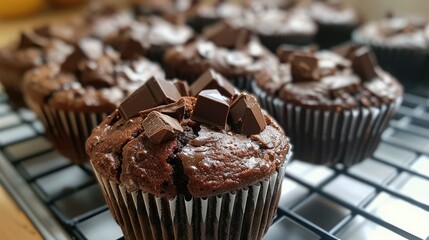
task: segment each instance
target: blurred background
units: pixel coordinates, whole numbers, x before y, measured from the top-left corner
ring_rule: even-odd
[[[29,28],[49,22],[60,22],[65,20],[76,14],[83,9],[83,7],[87,0],[24,0],[4,1],[0,1],[0,46],[12,40],[20,30]],[[345,0],[344,2],[351,4],[359,9],[366,20],[374,19],[378,19],[386,15],[387,12],[393,12],[401,16],[411,15],[409,14],[427,16],[429,12],[429,1],[427,0],[373,0]],[[128,2],[135,2],[139,0],[127,0],[123,1],[113,0],[104,0],[119,5],[124,5]]]

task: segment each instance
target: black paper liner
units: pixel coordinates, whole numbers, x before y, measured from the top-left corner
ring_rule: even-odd
[[[294,152],[295,158],[314,164],[325,165],[333,165],[339,163],[349,166],[356,164],[371,156],[380,142],[381,136],[403,99],[399,97],[393,104],[386,104],[380,107],[360,108],[338,112],[318,109],[311,109],[287,103],[280,99],[269,95],[253,83],[252,88],[262,107],[266,109],[279,123],[283,128],[294,146]]]
[[[92,132],[92,130],[102,122],[106,118],[109,113],[98,113],[76,112],[59,110],[46,104],[41,105],[34,103],[27,99],[27,102],[29,106],[36,114],[43,124],[46,130],[46,135],[48,139],[58,151],[72,162],[78,164],[82,164],[89,161],[86,151],[85,146],[86,141]]]
[[[351,40],[353,31],[359,26],[356,24],[341,25],[335,24],[328,24],[318,23],[318,31],[315,38],[315,41],[321,49],[327,49]]]
[[[195,198],[187,199],[181,194],[171,200],[140,191],[129,192],[121,185],[105,179],[95,169],[95,174],[100,185],[105,199],[114,218],[120,226],[124,234],[125,239],[161,240],[188,239],[253,239],[257,240],[262,238],[270,226],[276,213],[281,191],[281,187],[285,170],[285,166],[293,153],[289,151],[284,164],[273,174],[265,180],[239,190],[205,198]]]
[[[9,103],[15,107],[17,108],[22,107],[26,107],[25,101],[24,100],[21,85],[22,87],[23,77],[23,72],[16,69],[10,68],[0,67],[0,83],[3,85],[4,89],[8,96]]]
[[[370,46],[376,56],[381,67],[394,76],[407,88],[414,87],[417,85],[429,86],[429,49],[426,50],[398,48],[383,46],[377,43],[374,43],[361,37],[355,31],[352,37],[354,42],[358,44]]]

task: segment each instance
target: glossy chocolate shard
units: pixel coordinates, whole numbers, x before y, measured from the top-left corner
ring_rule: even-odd
[[[375,78],[378,78],[378,75],[376,71],[377,63],[375,57],[369,49],[369,48],[365,47],[361,47],[354,52],[354,56],[352,64],[353,71],[364,81],[369,81]]]
[[[229,109],[229,101],[225,97],[221,95],[219,91],[215,89],[211,89],[209,90],[204,90],[199,93],[191,119],[220,129],[224,129],[226,125]]]
[[[41,48],[48,45],[48,43],[47,39],[43,38],[44,37],[39,36],[33,32],[29,31],[25,32],[22,32],[18,48],[21,49],[31,48],[33,47],[37,48]]]
[[[266,122],[263,114],[259,105],[254,97],[245,93],[243,93],[235,98],[230,107],[229,117],[232,128],[235,132],[249,136],[249,135],[258,134],[266,127]]]
[[[351,43],[345,43],[331,48],[332,51],[338,54],[343,57],[348,59],[352,59],[354,57],[354,53],[359,46],[357,44]]]
[[[180,94],[176,88],[173,83],[163,80],[152,77],[143,85],[139,88],[122,102],[119,107],[119,112],[123,118],[128,119],[138,115],[140,111],[152,108],[157,106],[171,103],[175,102],[181,98]]]
[[[277,56],[281,63],[288,63],[291,61],[294,54],[312,55],[314,53],[318,50],[318,45],[300,46],[285,44],[283,44],[277,48],[276,53]]]
[[[181,98],[181,99],[174,103],[169,104],[156,107],[144,110],[139,112],[140,114],[143,118],[147,117],[148,114],[154,111],[157,111],[164,114],[174,118],[180,122],[183,118],[185,113],[185,103],[183,98]]]
[[[243,28],[234,26],[226,22],[221,22],[214,25],[207,27],[203,30],[203,34],[204,38],[214,43],[218,46],[228,48],[243,48],[250,41],[251,37],[251,32]]]
[[[90,38],[86,38],[79,41],[79,43],[75,46],[74,50],[65,60],[61,66],[62,71],[68,71],[72,72],[77,70],[80,62],[83,60],[95,60],[103,55],[103,44],[98,40]]]
[[[160,144],[172,139],[177,133],[183,132],[183,129],[180,124],[177,120],[171,117],[161,113],[157,111],[151,111],[147,116],[142,122],[142,126],[144,129],[144,133],[153,143]]]
[[[179,92],[182,96],[191,96],[191,89],[189,85],[186,81],[176,79],[174,80],[173,81],[174,85],[175,85]]]
[[[313,56],[309,56],[302,54],[294,54],[294,55],[291,62],[291,68],[292,80],[295,82],[300,82],[315,81],[320,80],[320,70],[318,64],[318,60],[317,58]]]
[[[236,92],[236,90],[233,85],[226,80],[223,76],[212,69],[209,69],[198,78],[191,86],[191,92],[193,96],[195,96],[199,94],[202,90],[209,89],[216,89],[223,95],[227,97],[229,97],[233,96]]]

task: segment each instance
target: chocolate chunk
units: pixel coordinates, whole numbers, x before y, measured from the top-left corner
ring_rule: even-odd
[[[96,61],[89,61],[81,65],[82,68],[81,73],[82,73],[81,77],[81,81],[82,85],[87,86],[91,86],[95,88],[106,88],[111,86],[115,84],[115,80],[113,78],[113,73],[114,67],[112,63],[109,58],[104,57],[99,59]]]
[[[47,45],[48,43],[47,39],[44,38],[35,34],[34,32],[28,32],[30,31],[26,32],[22,32],[21,35],[20,42],[18,48],[21,49],[31,48],[33,47],[37,48],[41,48]]]
[[[222,96],[219,91],[214,89],[204,90],[199,93],[191,119],[201,123],[205,123],[217,128],[224,129],[226,124],[229,110],[229,101]]]
[[[179,92],[182,96],[190,96],[191,94],[191,90],[189,84],[185,81],[176,79],[174,80],[173,81],[174,85],[175,85]]]
[[[353,43],[347,43],[331,48],[332,51],[342,56],[343,57],[348,59],[352,59],[354,54],[353,54],[354,52],[359,46]]]
[[[215,46],[212,42],[202,41],[200,42],[198,42],[196,48],[197,46],[197,50],[200,56],[206,58],[206,59],[210,59],[214,57],[215,55]]]
[[[218,46],[228,48],[240,48],[244,47],[248,43],[251,38],[251,32],[243,28],[234,26],[228,23],[224,22],[219,23],[205,28],[203,32],[203,36],[208,40],[214,42]]]
[[[120,104],[119,109],[120,113],[123,118],[128,119],[138,115],[140,111],[144,110],[158,106],[174,102],[181,98],[180,94],[176,88],[173,83],[163,80],[152,77],[142,86],[133,93]]]
[[[291,60],[293,55],[295,54],[310,55],[318,50],[318,45],[300,46],[284,44],[277,48],[276,54],[281,63],[289,63]]]
[[[151,111],[147,116],[142,122],[142,126],[144,130],[145,135],[153,142],[159,144],[167,141],[172,139],[177,133],[184,132],[182,127],[177,120],[171,117],[156,111]]]
[[[185,103],[183,98],[180,99],[180,100],[174,103],[169,104],[156,107],[145,110],[139,112],[142,117],[146,117],[150,112],[157,111],[174,118],[178,120],[179,122],[183,119],[185,112]]]
[[[38,27],[34,29],[34,32],[38,35],[42,37],[48,38],[52,36],[51,33],[51,26],[49,25],[44,25],[39,27]]]
[[[232,129],[237,132],[248,136],[254,134],[258,134],[266,127],[266,123],[263,115],[259,105],[254,97],[248,94],[242,93],[241,95],[235,98],[230,107],[229,118],[231,122]]]
[[[121,54],[121,58],[124,59],[136,59],[141,57],[147,54],[147,52],[148,46],[144,46],[146,45],[140,40],[134,37],[130,36],[125,40],[123,45],[119,47],[119,50]]]
[[[248,55],[242,52],[236,51],[230,51],[226,56],[226,62],[231,65],[233,66],[240,67],[244,67],[252,63],[253,61],[253,59]]]
[[[72,71],[70,72],[76,71],[78,67],[80,62],[83,60],[94,60],[102,56],[103,52],[103,47],[102,43],[98,40],[89,38],[87,38],[79,41],[79,42],[72,53],[67,57],[61,67],[63,71]]]
[[[236,90],[233,85],[228,82],[224,77],[212,69],[209,69],[198,78],[191,86],[191,92],[193,96],[195,96],[205,89],[216,89],[223,95],[227,97],[229,97],[233,96],[236,92]]]
[[[316,57],[303,55],[304,54],[298,54],[300,55],[295,54],[291,62],[291,71],[292,77],[294,82],[302,82],[319,80],[320,78],[320,73],[318,65],[318,60]]]
[[[364,81],[368,81],[378,77],[376,70],[377,63],[375,57],[369,49],[369,48],[365,47],[361,47],[355,51],[353,60],[352,67],[355,73]]]

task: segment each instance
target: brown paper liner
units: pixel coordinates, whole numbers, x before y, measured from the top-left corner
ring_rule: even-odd
[[[0,82],[3,86],[6,93],[7,93],[10,104],[17,108],[26,106],[23,96],[21,88],[22,82],[23,72],[16,69],[12,69],[8,68],[0,67]]]
[[[146,240],[157,239],[171,240],[176,239],[217,239],[221,240],[228,239],[261,239],[267,231],[271,224],[276,213],[286,164],[293,154],[289,151],[284,164],[272,175],[267,179],[248,187],[239,190],[205,198],[195,198],[187,199],[181,194],[171,200],[141,191],[128,192],[122,185],[105,179],[95,169],[95,174],[112,215],[123,231],[125,239],[142,239]]]
[[[73,163],[80,164],[86,163],[89,159],[86,152],[85,147],[86,140],[89,136],[94,128],[107,117],[108,113],[91,113],[81,112],[63,111],[50,106],[46,104],[39,105],[31,101],[27,101],[30,108],[34,111],[45,127],[47,137],[61,154],[70,159]]]
[[[386,128],[388,123],[395,113],[402,100],[400,97],[393,104],[386,104],[380,107],[360,108],[338,112],[316,109],[310,109],[300,106],[289,104],[278,98],[269,95],[253,83],[252,88],[262,107],[266,109],[279,123],[283,128],[294,145],[294,150],[295,158],[315,164],[333,165],[337,163],[342,163],[347,166],[355,164],[371,156],[374,152],[381,139],[381,135]]]

